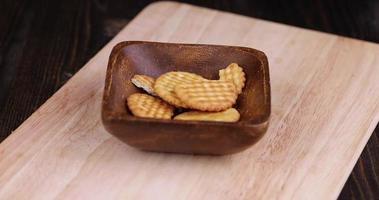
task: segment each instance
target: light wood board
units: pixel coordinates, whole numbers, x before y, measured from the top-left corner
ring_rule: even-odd
[[[235,15],[176,3],[162,2],[150,5],[143,11],[68,82],[0,145],[0,199],[195,199],[336,199],[379,119],[379,45]],[[106,132],[101,124],[100,113],[106,66],[111,48],[118,42],[124,40],[139,40],[236,45],[246,46],[263,50],[269,58],[272,90],[272,115],[269,130],[262,140],[250,149],[238,154],[220,157],[182,155],[141,152],[124,144]]]

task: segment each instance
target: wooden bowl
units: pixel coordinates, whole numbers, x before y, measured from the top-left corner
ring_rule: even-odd
[[[268,62],[264,53],[254,49],[242,47],[196,44],[182,44],[136,41],[120,42],[114,47],[110,56],[106,77],[105,88],[102,107],[102,121],[107,131],[129,145],[146,151],[221,155],[239,152],[254,144],[263,136],[267,129],[270,112],[270,88]],[[246,74],[246,82],[242,94],[240,94],[235,107],[241,114],[240,121],[233,123],[221,122],[164,120],[134,117],[126,107],[126,98],[133,93],[142,92],[131,83],[132,75],[139,74],[148,75],[155,78],[166,72],[173,71],[185,71],[195,73],[209,79],[218,79],[218,71],[234,61],[243,67]]]

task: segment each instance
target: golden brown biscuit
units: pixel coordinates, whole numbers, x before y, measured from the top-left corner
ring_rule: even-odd
[[[127,104],[130,110],[135,116],[140,117],[152,118],[161,119],[169,119],[173,116],[174,108],[174,107],[168,104],[162,100],[158,98],[146,94],[137,93],[130,95],[127,99]]]
[[[154,86],[154,82],[155,82],[154,78],[144,75],[134,75],[131,81],[136,87],[141,88],[148,93],[152,95],[156,96],[153,86]]]
[[[188,83],[182,83],[175,87],[175,92],[180,101],[184,103],[189,108],[196,109],[202,111],[210,111],[215,112],[225,110],[232,107],[235,103],[238,95],[234,85],[231,81],[209,80],[204,81]]]
[[[232,81],[235,85],[238,93],[239,95],[242,91],[242,89],[245,85],[245,81],[246,81],[245,77],[245,73],[244,73],[242,68],[237,64],[236,63],[232,63],[225,68],[226,69],[219,70],[219,74],[220,80],[228,80]]]
[[[209,121],[228,122],[235,122],[239,120],[240,116],[239,112],[234,108],[230,108],[226,110],[219,112],[209,112],[197,111],[193,111],[185,112],[174,117],[175,120],[185,120],[204,121]]]
[[[169,72],[160,76],[155,82],[154,86],[154,90],[158,95],[160,97],[172,105],[179,107],[187,108],[187,106],[182,102],[179,99],[174,92],[175,85],[176,86],[180,84],[190,83],[198,81],[207,80],[202,77],[198,75],[192,73],[186,72]]]

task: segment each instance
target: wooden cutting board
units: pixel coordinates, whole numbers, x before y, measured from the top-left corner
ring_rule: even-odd
[[[143,11],[68,82],[0,145],[0,199],[193,199],[335,199],[339,193],[379,119],[379,46],[375,44],[216,11],[177,3],[162,2],[152,4]],[[220,157],[180,155],[142,152],[123,144],[104,130],[100,120],[100,111],[106,67],[111,48],[122,40],[141,40],[239,45],[256,48],[266,52],[270,63],[272,95],[272,114],[270,127],[263,139],[250,149],[238,154]]]

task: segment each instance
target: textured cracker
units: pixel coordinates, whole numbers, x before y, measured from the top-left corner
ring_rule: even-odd
[[[230,63],[232,64],[228,65],[225,69],[219,70],[219,74],[220,80],[229,80],[233,82],[234,83],[239,94],[241,93],[243,88],[245,85],[245,81],[246,81],[245,77],[245,73],[244,73],[242,68],[237,64],[235,63]]]
[[[209,112],[197,111],[193,111],[185,112],[174,117],[175,120],[184,120],[203,121],[209,121],[228,122],[235,122],[239,120],[240,116],[239,112],[236,109],[232,108],[227,109],[227,110],[219,112]]]
[[[202,111],[220,111],[225,110],[232,107],[235,103],[238,95],[234,85],[231,81],[209,80],[197,82],[181,84],[175,87],[175,92],[181,101],[190,108]]]
[[[127,104],[130,110],[135,116],[140,117],[152,118],[161,119],[169,119],[173,116],[174,108],[174,107],[168,104],[162,100],[158,98],[146,94],[137,93],[130,95],[127,99]]]
[[[141,88],[148,93],[152,95],[156,96],[153,86],[154,86],[154,82],[155,82],[154,78],[144,75],[134,75],[131,81],[136,87]]]
[[[184,72],[169,72],[160,76],[155,82],[154,86],[154,90],[160,98],[177,107],[189,108],[182,102],[181,102],[174,92],[175,85],[176,86],[180,84],[192,83],[194,82],[206,80],[202,77],[198,75],[192,73]]]

